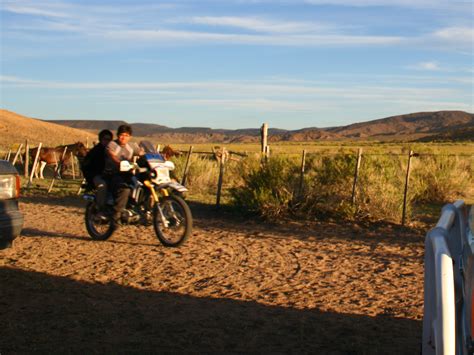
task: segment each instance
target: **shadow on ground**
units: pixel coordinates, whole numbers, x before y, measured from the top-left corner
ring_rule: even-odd
[[[254,302],[245,302],[223,299],[196,298],[180,294],[146,291],[110,284],[90,284],[40,273],[0,267],[0,314],[2,321],[2,335],[0,339],[0,353],[103,353],[186,352],[211,353],[318,353],[371,354],[384,353],[405,354],[418,353],[421,329],[421,321],[393,318],[389,316],[370,317],[359,315],[328,313],[317,311],[265,306]]]

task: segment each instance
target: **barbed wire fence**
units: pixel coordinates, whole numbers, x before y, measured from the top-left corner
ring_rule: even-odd
[[[420,161],[428,158],[465,159],[471,178],[474,170],[474,154],[460,153],[437,153],[417,152],[411,149],[406,152],[399,153],[387,152],[364,152],[362,148],[354,148],[349,152],[334,152],[328,151],[312,152],[302,148],[301,153],[275,151],[270,157],[270,147],[268,143],[268,125],[263,124],[261,130],[261,151],[251,153],[229,150],[223,146],[206,151],[195,151],[192,145],[188,150],[179,152],[186,157],[179,181],[184,185],[188,184],[190,169],[192,162],[192,156],[204,157],[215,160],[218,173],[215,192],[215,206],[220,208],[223,190],[229,185],[225,183],[228,163],[232,161],[241,161],[251,156],[260,156],[263,165],[272,158],[281,157],[291,157],[299,159],[299,176],[297,186],[297,193],[301,194],[305,188],[306,176],[311,170],[308,166],[308,160],[315,159],[322,159],[332,157],[345,157],[353,160],[353,168],[350,192],[348,199],[352,205],[356,205],[358,201],[358,191],[361,174],[366,167],[363,163],[366,158],[389,157],[404,161],[403,203],[400,221],[402,225],[406,224],[408,217],[407,209],[409,202],[408,196],[411,184],[411,176],[413,172],[413,159]],[[0,152],[0,158],[11,161],[24,176],[28,179],[27,188],[31,185],[38,162],[37,157],[30,157],[29,149],[33,148],[27,140],[23,143],[16,143],[9,148]],[[83,180],[78,160],[70,152],[72,164],[69,177],[73,180]],[[48,191],[52,190],[56,174],[54,172]],[[41,142],[36,148],[41,148]],[[30,172],[31,158],[33,159]],[[60,168],[57,164],[55,171]],[[157,145],[158,150],[161,145]]]

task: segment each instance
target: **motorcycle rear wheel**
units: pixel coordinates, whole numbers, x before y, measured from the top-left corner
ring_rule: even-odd
[[[108,239],[112,235],[115,230],[115,225],[113,222],[112,218],[108,217],[104,219],[98,218],[97,214],[99,211],[95,202],[90,202],[86,208],[85,219],[85,223],[88,233],[92,239],[97,240],[103,241]]]
[[[157,203],[154,207],[153,214],[153,222],[155,233],[162,244],[167,247],[177,247],[184,243],[191,233],[192,231],[192,215],[189,207],[185,201],[180,197],[175,195],[171,195],[164,198],[159,203],[164,216],[168,223],[167,228],[163,225],[160,212]]]

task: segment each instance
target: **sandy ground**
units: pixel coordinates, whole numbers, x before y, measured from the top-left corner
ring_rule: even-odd
[[[91,241],[83,224],[84,205],[79,198],[24,197],[20,207],[26,216],[24,230],[11,249],[0,251],[0,351],[2,355],[27,352],[66,353],[142,353],[146,352],[213,353],[346,353],[354,354],[419,353],[422,327],[423,297],[423,232],[387,225],[364,227],[348,223],[291,222],[270,224],[218,213],[208,206],[191,205],[196,222],[192,237],[181,248],[166,248],[160,245],[151,228],[124,226],[106,242]]]

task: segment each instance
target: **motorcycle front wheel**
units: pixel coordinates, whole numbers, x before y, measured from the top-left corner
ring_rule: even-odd
[[[86,206],[85,221],[86,228],[88,232],[92,239],[101,241],[106,240],[114,233],[115,227],[112,218],[108,217],[98,214],[99,211],[95,202],[91,202]]]
[[[155,204],[153,212],[153,223],[155,232],[157,237],[164,246],[171,247],[178,247],[188,238],[192,231],[192,215],[189,207],[185,201],[180,197],[175,195],[171,195],[163,198],[159,203]]]

